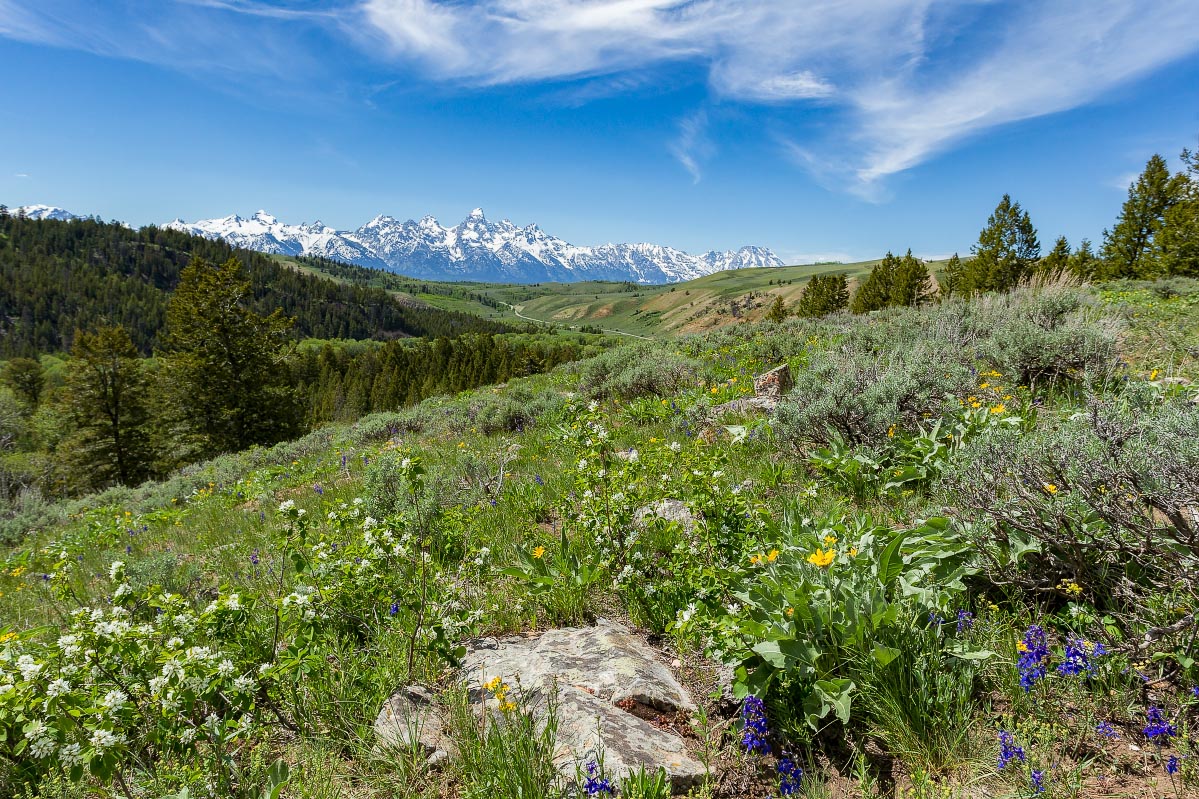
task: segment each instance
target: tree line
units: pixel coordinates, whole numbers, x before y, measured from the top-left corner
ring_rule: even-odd
[[[989,291],[1005,291],[1037,275],[1049,277],[1066,274],[1088,281],[1123,279],[1153,279],[1176,276],[1199,277],[1199,153],[1182,150],[1180,171],[1172,173],[1164,157],[1154,154],[1141,174],[1129,187],[1128,196],[1113,227],[1104,230],[1101,248],[1096,252],[1085,238],[1073,249],[1065,236],[1058,237],[1051,251],[1043,257],[1037,231],[1027,211],[1005,194],[981,231],[966,260],[954,253],[934,282],[925,262],[908,252],[900,258],[888,252],[850,295],[846,274],[814,275],[794,308],[787,309],[779,297],[767,317],[777,321],[792,313],[801,316],[819,316],[847,309],[854,313],[865,313],[888,307],[917,305],[951,296],[968,296]]]
[[[91,218],[71,221],[35,220],[12,214],[0,205],[0,358],[71,351],[74,330],[93,330],[105,325],[123,327],[140,354],[148,355],[162,345],[168,305],[185,267],[194,258],[222,264],[235,255],[244,265],[251,288],[245,299],[248,308],[265,315],[277,308],[294,321],[293,336],[327,339],[351,339],[453,336],[470,332],[503,332],[512,328],[467,314],[402,304],[382,287],[340,282],[297,271],[260,252],[236,251],[224,242],[151,226],[136,230]]]
[[[371,411],[396,409],[437,393],[455,392],[541,371],[579,356],[584,336],[499,336],[485,330],[432,339],[326,343],[318,348],[301,349],[295,335],[296,319],[277,307],[268,314],[257,311],[255,286],[242,262],[234,256],[219,264],[196,257],[180,271],[178,282],[168,299],[156,355],[145,357],[124,325],[105,325],[73,331],[69,358],[9,358],[0,374],[0,491],[9,498],[30,485],[54,495],[91,491],[114,484],[132,485],[213,455],[282,441],[327,421],[352,419]]]

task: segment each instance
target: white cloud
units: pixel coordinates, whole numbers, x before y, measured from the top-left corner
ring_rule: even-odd
[[[702,177],[700,161],[709,157],[714,151],[714,147],[707,134],[708,120],[707,112],[702,110],[680,121],[679,135],[669,146],[670,151],[691,175],[694,183],[698,184]]]
[[[28,173],[17,172],[19,173],[14,173],[13,177],[19,179],[27,179],[31,177]]]

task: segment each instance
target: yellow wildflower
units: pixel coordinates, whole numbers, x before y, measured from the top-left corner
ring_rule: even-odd
[[[970,404],[972,408],[976,409],[981,407],[981,403],[977,401],[975,401]]]
[[[500,686],[501,682],[501,677],[497,676],[490,680],[485,683],[483,687],[489,692],[493,692]]]
[[[13,577],[19,577],[23,575],[26,570],[26,566],[19,566],[11,570],[10,575]]]
[[[855,557],[858,553],[858,549],[855,547],[851,547],[848,552],[848,553],[851,557]]]
[[[5,643],[14,639],[17,638],[17,633],[11,631],[1,634],[0,635],[0,643]]]
[[[1006,411],[1006,406],[1002,402],[990,408],[990,414],[1000,414]]]
[[[785,615],[789,617],[793,616],[795,611],[793,607],[788,607],[785,611]]]
[[[1157,369],[1153,369],[1150,374],[1150,378],[1149,376],[1150,381],[1156,380],[1159,370]]]
[[[719,393],[719,387],[715,386],[713,386],[710,391],[710,393],[715,394]]]
[[[1016,647],[1019,652],[1027,652],[1028,648],[1024,641],[1020,641],[1016,643]]]
[[[1056,495],[1059,490],[1055,484],[1051,483],[1044,483],[1042,486],[1045,492],[1051,495]]]
[[[837,537],[833,535],[827,535],[822,539],[826,545],[830,547],[838,541]]]
[[[980,384],[979,388],[981,389],[985,389],[989,387],[990,383],[985,381],[984,382]]]
[[[888,437],[894,437],[895,433],[895,426],[891,425],[888,430],[887,433]]]
[[[826,551],[818,548],[807,559],[809,563],[821,568],[828,567],[834,559],[836,550],[830,549]]]
[[[771,563],[775,562],[779,555],[779,550],[773,548],[766,557],[766,560]]]
[[[533,558],[537,559],[541,559],[545,553],[546,550],[544,546],[537,546],[532,552]]]

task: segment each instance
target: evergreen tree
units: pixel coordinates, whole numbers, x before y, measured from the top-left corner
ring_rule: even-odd
[[[969,294],[985,291],[1004,291],[1013,287],[1029,276],[1040,256],[1040,247],[1036,231],[1027,212],[1023,210],[1018,202],[1012,202],[1010,195],[1005,194],[988,220],[987,224],[980,232],[978,241],[972,248],[972,258],[965,268],[961,292]]]
[[[941,273],[938,280],[941,299],[962,293],[962,284],[965,268],[958,254],[954,253]]]
[[[106,327],[91,333],[75,331],[70,367],[64,391],[59,395],[72,428],[59,447],[75,477],[73,483],[79,488],[95,489],[117,482],[127,485],[138,484],[150,475],[152,459],[148,429],[149,413],[143,364],[128,333],[122,327]]]
[[[927,301],[932,296],[932,283],[926,264],[920,259],[914,257],[910,249],[898,262],[894,270],[892,284],[888,298],[888,305],[906,307],[915,306]]]
[[[1056,276],[1069,271],[1072,253],[1067,238],[1063,236],[1059,236],[1052,251],[1039,263],[1039,271],[1048,276]]]
[[[254,445],[275,443],[298,431],[300,414],[296,395],[289,383],[286,359],[293,349],[288,337],[294,322],[278,309],[265,318],[247,308],[253,297],[240,261],[232,257],[219,267],[197,258],[183,270],[167,311],[167,374],[176,390],[173,396],[189,443],[200,457],[240,450]]]
[[[776,295],[774,301],[765,317],[768,321],[776,323],[784,321],[788,315],[788,312],[783,299],[781,295]]]
[[[895,278],[895,272],[900,262],[891,252],[887,252],[883,260],[872,268],[870,275],[860,284],[854,293],[849,309],[856,314],[866,313],[887,307],[890,303],[890,297]]]
[[[1084,238],[1075,252],[1071,255],[1068,267],[1070,272],[1082,280],[1090,280],[1095,278],[1101,263],[1093,251],[1090,240]]]
[[[1111,230],[1105,230],[1101,256],[1104,262],[1104,276],[1118,278],[1143,278],[1152,276],[1158,269],[1153,257],[1155,240],[1164,223],[1167,212],[1179,199],[1184,186],[1177,176],[1172,176],[1164,159],[1156,154],[1149,159],[1143,172],[1129,188],[1128,195],[1115,225]]]
[[[847,307],[849,299],[847,280],[844,274],[814,275],[805,287],[796,307],[796,315],[803,317],[817,317],[843,310]]]
[[[1199,154],[1184,149],[1180,158],[1187,169],[1174,178],[1176,192],[1173,203],[1165,212],[1161,229],[1154,241],[1153,256],[1162,274],[1199,277]]]

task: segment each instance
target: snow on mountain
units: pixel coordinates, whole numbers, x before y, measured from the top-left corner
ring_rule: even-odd
[[[780,266],[784,263],[768,249],[757,247],[693,255],[668,247],[646,243],[580,247],[543,232],[536,224],[519,227],[507,220],[488,221],[482,209],[474,209],[460,224],[446,228],[431,216],[402,222],[390,216],[380,215],[353,231],[338,231],[320,222],[296,225],[284,223],[262,210],[247,219],[236,215],[191,223],[177,219],[164,226],[228,242],[235,246],[271,253],[321,256],[427,279],[515,282],[572,281],[599,279],[660,283],[691,279],[725,269]]]
[[[81,218],[63,209],[49,205],[34,204],[13,209],[9,209],[9,213],[15,216],[22,214],[30,219],[41,220],[48,219],[52,220],[65,221]]]

